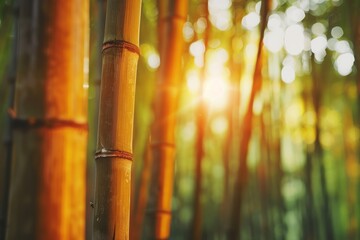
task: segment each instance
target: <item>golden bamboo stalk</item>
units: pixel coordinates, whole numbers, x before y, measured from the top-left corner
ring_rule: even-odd
[[[182,31],[187,15],[187,1],[177,0],[173,1],[159,1],[159,41],[161,41],[159,48],[160,52],[161,64],[159,70],[159,78],[157,84],[155,100],[155,110],[152,137],[152,150],[154,158],[154,165],[159,166],[155,181],[156,195],[155,225],[154,234],[155,239],[168,239],[170,234],[171,214],[171,204],[173,188],[175,147],[175,138],[176,114],[178,98],[178,91],[180,79],[181,61],[183,50],[183,35]]]
[[[84,85],[87,81],[86,62],[88,51],[88,2],[83,0],[65,1],[30,1],[23,1],[20,5],[18,72],[17,77],[15,107],[13,114],[14,140],[13,160],[7,235],[7,239],[83,239],[85,222],[85,167],[87,136],[87,91]]]
[[[93,235],[94,239],[118,239],[122,240],[129,239],[130,204],[131,186],[132,151],[133,126],[135,93],[137,65],[139,56],[139,33],[141,0],[108,0],[107,4],[104,41],[103,48],[103,56],[100,103],[97,150],[95,157],[96,163],[96,168],[94,228]]]

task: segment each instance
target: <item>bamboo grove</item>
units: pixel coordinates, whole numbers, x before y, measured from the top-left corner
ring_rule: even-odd
[[[359,137],[360,129],[360,50],[360,24],[359,19],[360,1],[322,0],[299,1],[288,0],[67,0],[0,0],[0,133],[2,141],[0,150],[0,240],[35,239],[139,239],[290,240],[360,239]]]

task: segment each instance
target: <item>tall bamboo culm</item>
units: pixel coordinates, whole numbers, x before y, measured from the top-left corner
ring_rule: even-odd
[[[208,4],[208,0],[204,0],[201,4],[202,4],[201,10],[201,16],[205,19],[206,23],[206,27],[202,38],[204,43],[205,50],[203,56],[203,65],[200,71],[200,79],[199,104],[197,107],[197,114],[196,121],[197,129],[195,149],[195,165],[194,190],[193,194],[194,198],[193,208],[192,231],[192,240],[198,240],[202,239],[203,211],[202,192],[203,184],[203,176],[202,172],[204,157],[204,142],[206,129],[207,111],[205,103],[203,98],[204,86],[206,79],[206,66],[207,62],[206,57],[206,52],[208,49],[208,43],[210,34],[210,30],[211,26],[209,19]]]
[[[155,225],[151,231],[152,238],[159,239],[168,239],[170,234],[171,216],[171,203],[173,190],[175,147],[175,136],[176,114],[178,99],[178,93],[181,71],[181,61],[183,50],[183,38],[182,31],[187,15],[187,0],[176,0],[172,1],[168,0],[166,1],[158,1],[159,11],[159,47],[161,62],[158,74],[159,78],[157,83],[155,101],[155,112],[151,144],[152,148],[154,165],[157,166],[155,177],[153,180],[153,197],[155,198]]]
[[[5,120],[4,145],[5,154],[4,163],[4,169],[1,186],[3,190],[3,201],[1,202],[0,215],[0,240],[4,240],[7,223],[7,216],[9,200],[10,183],[11,171],[11,167],[13,143],[13,137],[11,123],[11,116],[7,115]],[[14,108],[15,83],[16,79],[17,59],[18,28],[18,15],[19,11],[17,1],[14,1],[12,6],[13,14],[13,34],[11,54],[11,59],[9,65],[9,69],[7,74],[8,86],[8,100],[7,102],[8,110]]]
[[[85,213],[85,169],[87,134],[87,91],[84,85],[87,81],[86,66],[88,50],[88,2],[84,0],[63,1],[49,0],[29,1],[20,1],[18,60],[18,70],[15,91],[15,107],[12,122],[14,141],[8,221],[6,239],[84,239]]]
[[[262,50],[263,46],[264,31],[267,24],[267,18],[270,7],[270,0],[261,0],[261,11],[260,36],[258,44],[258,49],[253,76],[253,83],[249,98],[248,106],[242,121],[242,126],[240,127],[241,133],[239,151],[239,161],[235,179],[232,204],[232,211],[230,215],[230,226],[227,234],[229,239],[241,239],[240,230],[242,226],[241,217],[242,207],[249,173],[248,170],[247,161],[250,141],[252,136],[253,106],[256,96],[261,89],[262,83],[262,58],[264,54]]]
[[[96,176],[95,191],[93,239],[110,239],[129,240],[131,182],[133,126],[134,110],[136,76],[139,53],[139,33],[141,0],[108,0],[107,4],[104,39],[102,57],[102,70],[100,98],[99,121],[97,151],[95,156],[96,166],[95,172]]]

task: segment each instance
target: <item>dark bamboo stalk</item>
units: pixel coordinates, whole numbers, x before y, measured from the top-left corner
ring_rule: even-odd
[[[230,222],[230,228],[228,232],[228,239],[239,239],[240,237],[239,231],[241,226],[241,216],[242,202],[244,198],[244,194],[246,185],[248,180],[248,171],[247,164],[248,148],[252,132],[252,127],[253,105],[256,94],[260,91],[261,87],[262,79],[261,73],[262,67],[262,52],[264,33],[267,21],[266,21],[269,10],[269,0],[263,0],[261,6],[261,16],[260,35],[254,73],[253,78],[253,84],[250,95],[249,100],[248,107],[243,120],[242,125],[240,132],[241,135],[239,151],[239,163],[236,177],[234,186],[233,205],[231,217]]]
[[[131,229],[131,240],[139,240],[141,239],[144,220],[146,208],[148,201],[149,196],[148,191],[149,193],[149,185],[151,177],[151,168],[153,160],[151,150],[150,143],[150,139],[145,148],[144,161],[139,185],[140,187],[135,210],[134,218],[132,222]]]
[[[315,216],[316,216],[315,212],[314,201],[312,184],[313,182],[312,174],[313,170],[313,166],[312,162],[311,153],[308,146],[306,151],[305,172],[305,180],[304,178],[306,190],[305,205],[305,211],[304,215],[305,221],[305,228],[306,226],[304,233],[306,239],[313,240],[317,239],[316,234],[316,221]]]
[[[5,155],[5,161],[3,181],[3,200],[1,208],[0,223],[0,239],[4,240],[6,231],[8,210],[9,200],[10,184],[11,176],[11,165],[13,146],[13,139],[12,132],[11,119],[10,114],[14,107],[15,83],[16,78],[17,60],[17,54],[18,32],[18,19],[19,7],[17,1],[14,1],[13,6],[14,17],[13,30],[13,37],[10,66],[8,74],[8,111],[8,115],[6,117],[4,137]]]
[[[314,109],[316,117],[315,132],[314,154],[313,156],[317,161],[319,168],[320,181],[322,200],[322,211],[325,230],[325,235],[327,240],[333,240],[334,238],[332,226],[332,221],[330,203],[328,195],[327,186],[327,182],[325,172],[325,168],[323,154],[323,149],[320,142],[320,118],[321,120],[320,110],[322,95],[322,89],[321,79],[319,75],[318,77],[317,70],[315,64],[316,64],[312,58],[312,67],[313,93],[312,91],[313,97],[313,101]]]
[[[239,56],[242,56],[242,52],[234,48],[236,38],[240,38],[243,33],[240,31],[235,27],[234,31],[234,35],[230,38],[231,54],[230,61],[229,65],[232,70],[231,78],[231,82],[230,99],[227,109],[228,129],[226,136],[224,147],[223,155],[224,175],[224,184],[223,197],[221,205],[221,215],[223,220],[222,225],[223,231],[226,232],[229,222],[230,206],[229,202],[231,198],[230,187],[230,181],[231,175],[230,170],[232,163],[231,159],[233,151],[233,144],[237,139],[237,134],[233,134],[239,129],[239,120],[240,98],[240,82],[242,71],[243,71],[242,60],[240,60]],[[236,1],[233,2],[234,14],[234,27],[240,24],[244,14],[244,9],[243,3],[239,3]]]
[[[50,0],[44,1],[29,1],[21,1],[19,20],[19,44],[18,52],[15,107],[12,122],[14,140],[10,192],[7,239],[83,239],[85,223],[85,170],[87,127],[87,92],[83,85],[87,81],[84,67],[87,56],[88,26],[88,2],[80,0],[62,2]]]
[[[357,163],[356,154],[356,145],[349,140],[349,130],[347,129],[354,127],[354,123],[353,121],[351,111],[347,110],[344,117],[343,133],[344,139],[345,164],[347,184],[347,198],[348,216],[349,222],[347,232],[348,239],[358,239],[359,237],[358,227],[357,210],[356,212],[358,200],[356,192],[357,187],[358,183],[358,176],[359,172],[356,167]]]
[[[202,170],[202,164],[204,156],[204,140],[206,125],[206,119],[207,115],[206,106],[204,101],[202,97],[203,93],[204,84],[206,80],[206,52],[208,48],[208,44],[210,32],[210,25],[208,9],[208,2],[209,1],[205,0],[201,10],[203,11],[202,15],[206,20],[206,28],[204,32],[203,40],[205,48],[203,59],[203,67],[201,68],[200,77],[199,106],[198,104],[197,116],[196,120],[197,130],[195,150],[196,154],[195,163],[195,167],[194,206],[193,204],[194,212],[192,226],[192,239],[197,240],[202,240],[202,218],[203,212],[202,205],[202,181],[203,177]]]
[[[269,112],[269,108],[270,108],[268,103],[263,103],[263,110],[260,116],[261,146],[261,152],[260,157],[261,157],[260,161],[258,165],[258,173],[260,193],[260,202],[262,214],[262,222],[261,231],[263,235],[269,240],[273,239],[273,234],[272,229],[270,225],[269,208],[271,203],[270,190],[271,183],[270,164],[271,155],[270,150],[270,142],[269,133],[272,129],[264,122],[269,122],[267,116]]]
[[[312,240],[318,239],[318,231],[316,231],[318,228],[316,218],[316,209],[314,205],[314,195],[313,184],[314,180],[312,175],[313,175],[314,166],[312,157],[313,147],[312,145],[306,145],[306,155],[304,173],[304,181],[306,194],[305,197],[305,203],[303,216],[304,220],[304,228],[303,235],[305,239]],[[303,93],[303,98],[306,104],[306,108],[310,108],[307,105],[312,104],[312,93],[311,86],[306,82],[304,83],[305,87]]]
[[[354,49],[355,64],[357,71],[355,83],[357,87],[357,113],[354,118],[356,119],[356,125],[359,129],[360,125],[360,18],[359,14],[360,6],[360,2],[355,0],[350,0],[348,4],[342,6],[347,7],[343,12],[350,13],[349,15],[350,19],[349,23],[352,27],[352,38]],[[360,208],[357,208],[356,214],[358,219],[357,228],[360,229]],[[357,189],[357,198],[360,199],[360,184],[358,184]],[[357,160],[360,161],[360,151],[357,151]]]
[[[94,97],[89,99],[89,132],[88,145],[87,168],[87,177],[86,200],[86,239],[90,239],[92,235],[93,219],[93,204],[95,177],[95,162],[92,160],[96,150],[97,128],[98,124],[99,108],[100,95],[101,73],[102,72],[101,63],[102,45],[104,37],[106,7],[106,0],[98,0],[89,2],[95,5],[93,9],[95,17],[92,20],[96,22],[96,26],[90,37],[95,36],[97,37],[93,37],[95,43],[94,46],[90,46],[90,56],[95,56],[90,58],[90,72],[89,89],[94,92]],[[93,50],[95,54],[92,53]]]
[[[96,166],[94,229],[93,234],[94,239],[114,239],[125,240],[129,239],[131,180],[133,123],[137,64],[139,56],[139,33],[141,0],[107,0],[105,29],[102,55],[103,54],[99,119],[97,151],[95,156]]]

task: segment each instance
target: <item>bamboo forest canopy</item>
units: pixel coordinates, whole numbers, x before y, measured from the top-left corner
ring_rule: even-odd
[[[174,143],[165,143],[174,148],[174,177],[163,186],[170,185],[171,217],[170,239],[292,239],[360,239],[360,153],[359,149],[360,105],[360,0],[187,0],[187,17],[182,17],[180,13],[186,9],[179,1],[142,0],[140,26],[139,60],[137,68],[133,136],[133,156],[130,231],[130,239],[152,239],[152,227],[160,193],[155,194],[158,184],[154,178],[162,173],[155,140],[174,134]],[[103,42],[107,0],[90,0],[89,43],[89,56],[84,67],[89,78],[82,85],[88,93],[88,128],[86,201],[86,239],[91,239],[95,211],[88,203],[94,201],[95,171],[94,157],[97,139],[101,74],[101,48]],[[16,36],[14,29],[24,22],[17,23],[18,7],[15,0],[0,0],[0,133],[5,139],[0,151],[5,153],[7,144],[7,118],[11,112],[10,101],[12,51]],[[172,134],[164,127],[170,119],[175,119],[176,125]],[[0,155],[0,177],[6,172],[5,156]],[[0,204],[6,197],[6,186],[0,183]],[[181,34],[175,35],[176,22],[183,24]],[[174,110],[165,111],[167,104],[176,106]],[[174,97],[169,101],[164,101],[163,95]],[[170,85],[165,78],[175,78]],[[171,64],[179,62],[178,66],[172,69]],[[165,174],[172,170],[164,169]],[[178,68],[178,72],[169,74]]]

